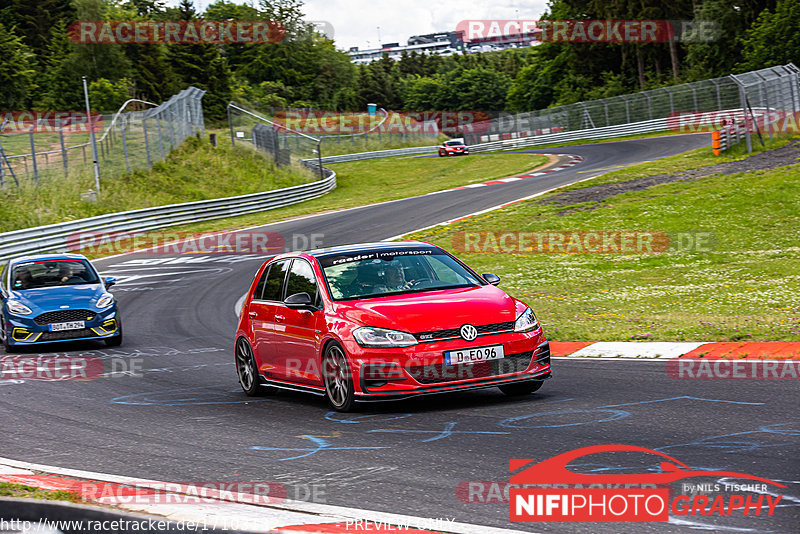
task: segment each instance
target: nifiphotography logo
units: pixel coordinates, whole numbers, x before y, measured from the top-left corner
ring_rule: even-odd
[[[762,477],[736,472],[694,469],[659,451],[631,445],[607,444],[576,449],[531,465],[510,478],[509,519],[513,522],[547,521],[551,522],[614,521],[636,522],[657,521],[669,521],[670,513],[677,516],[698,515],[707,516],[760,515],[765,507],[767,515],[773,515],[782,496],[767,492],[767,486],[787,487],[781,484]],[[638,452],[657,455],[666,460],[660,462],[661,473],[620,474],[604,475],[575,473],[567,468],[568,464],[583,456],[610,452]],[[679,491],[671,493],[667,484],[694,477],[724,477],[754,481],[746,484],[682,484]],[[689,494],[699,487],[721,492],[714,496],[702,494]],[[512,471],[521,466],[529,464],[531,460],[511,460],[510,465]]]

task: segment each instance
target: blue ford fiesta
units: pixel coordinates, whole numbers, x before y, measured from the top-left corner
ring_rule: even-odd
[[[12,352],[19,347],[37,344],[74,340],[104,340],[108,346],[119,346],[122,341],[122,326],[115,299],[107,290],[117,281],[111,276],[102,281],[93,265],[84,256],[77,254],[49,254],[19,257],[9,260],[0,267],[0,297],[2,301],[0,335],[6,352]]]

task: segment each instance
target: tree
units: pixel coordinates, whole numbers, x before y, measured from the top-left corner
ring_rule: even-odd
[[[445,90],[445,86],[441,77],[437,76],[431,77],[416,77],[405,80],[402,87],[403,105],[403,110],[414,111],[425,111],[442,109],[441,101]]]
[[[465,69],[451,81],[451,101],[455,110],[473,110],[496,111],[504,109],[506,95],[511,84],[511,80],[504,73],[480,67]]]
[[[207,91],[203,99],[204,116],[212,120],[220,120],[225,117],[226,107],[232,96],[231,81],[231,72],[225,58],[220,55],[220,47],[212,44],[188,43],[173,43],[168,46],[168,58],[182,88],[192,85]],[[181,0],[177,12],[182,20],[188,21],[196,19],[196,13],[191,0]]]
[[[800,18],[800,0],[778,0],[774,13],[767,9],[761,12],[753,26],[748,30],[741,41],[743,46],[743,61],[738,67],[741,71],[754,70],[776,65],[786,64],[790,62],[800,63],[800,31],[796,28]]]
[[[35,86],[35,57],[31,50],[13,30],[0,24],[0,109],[25,109],[29,106],[31,93]]]
[[[17,28],[16,30],[30,48],[38,55],[46,53],[49,42],[50,30],[60,19],[69,23],[76,20],[76,11],[69,0],[11,0],[11,9]]]
[[[103,113],[115,113],[125,101],[132,97],[133,93],[133,82],[126,78],[113,82],[103,78],[91,82],[88,87],[90,99],[93,110]]]

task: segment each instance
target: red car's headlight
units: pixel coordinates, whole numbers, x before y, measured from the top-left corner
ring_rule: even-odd
[[[412,334],[405,332],[375,327],[360,327],[353,331],[353,335],[358,344],[363,347],[374,348],[403,347],[413,346],[417,344],[417,340]]]

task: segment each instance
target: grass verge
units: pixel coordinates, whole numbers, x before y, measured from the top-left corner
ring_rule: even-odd
[[[56,500],[67,501],[75,503],[79,503],[83,502],[80,495],[74,492],[45,490],[38,488],[26,485],[0,482],[0,497],[22,498],[26,498],[44,500]]]
[[[800,341],[800,182],[800,163],[773,169],[703,177],[692,181],[663,184],[645,190],[618,194],[604,201],[568,206],[548,202],[549,195],[446,226],[437,227],[406,237],[434,242],[450,250],[464,249],[464,232],[563,232],[568,243],[575,232],[603,232],[626,231],[662,232],[671,237],[671,248],[661,253],[605,254],[574,253],[586,249],[561,247],[556,253],[514,253],[490,242],[485,251],[458,254],[479,272],[495,272],[502,277],[502,287],[528,303],[537,312],[550,338],[563,341],[628,340],[669,341]],[[689,153],[637,166],[605,177],[609,179],[659,174],[672,169],[694,168],[708,161],[701,153]],[[601,183],[595,179],[574,188]]]

